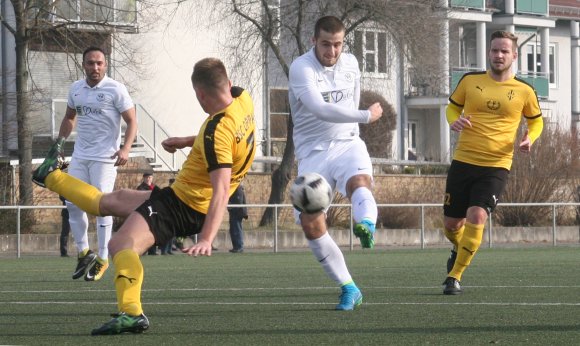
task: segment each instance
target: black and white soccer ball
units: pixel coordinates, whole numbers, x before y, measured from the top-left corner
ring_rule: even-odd
[[[324,177],[316,173],[307,173],[297,177],[292,184],[290,191],[290,195],[293,206],[301,212],[312,214],[322,211],[328,208],[332,201],[333,197],[333,192],[331,187]]]

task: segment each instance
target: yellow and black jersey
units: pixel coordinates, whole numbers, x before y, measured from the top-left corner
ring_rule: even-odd
[[[533,88],[525,82],[515,77],[503,82],[497,82],[489,76],[489,71],[466,73],[459,82],[449,99],[452,104],[463,110],[463,116],[468,117],[472,125],[463,129],[459,137],[454,155],[455,160],[486,167],[503,167],[510,171],[517,131],[522,116],[529,120],[537,117],[541,121],[541,112],[537,96]]]
[[[251,167],[256,150],[255,135],[254,109],[252,100],[248,92],[238,87],[233,87],[231,91],[234,98],[233,102],[224,110],[209,116],[204,122],[189,154],[172,187],[178,197],[190,207],[202,213],[207,214],[212,193],[212,187],[209,174],[213,170],[221,168],[231,168],[232,172],[230,188],[230,196],[234,192]]]

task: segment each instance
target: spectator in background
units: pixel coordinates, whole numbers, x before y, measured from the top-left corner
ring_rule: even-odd
[[[229,217],[229,224],[230,226],[229,231],[233,248],[228,252],[237,253],[242,253],[244,248],[243,235],[242,220],[248,218],[248,211],[246,207],[228,207]],[[246,204],[245,194],[243,186],[240,184],[229,199],[229,205],[241,205]]]
[[[150,191],[158,192],[160,189],[153,182],[153,174],[151,173],[144,173],[142,177],[142,181],[140,185],[135,189],[139,190]],[[154,245],[149,248],[147,252],[148,255],[157,255],[157,245],[154,244]]]
[[[68,247],[68,239],[70,231],[69,217],[69,213],[67,208],[63,208],[61,211],[61,231],[60,240],[59,245],[60,243],[60,251],[61,257],[69,257],[67,249]],[[66,201],[64,197],[58,196],[64,206],[66,206]]]

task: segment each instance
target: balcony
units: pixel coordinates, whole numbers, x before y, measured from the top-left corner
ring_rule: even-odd
[[[518,73],[517,77],[523,80],[527,83],[533,86],[536,91],[537,95],[539,99],[549,99],[549,82],[548,77],[541,73],[525,72],[527,73]],[[459,81],[464,74],[468,72],[474,71],[473,69],[463,68],[453,68],[451,74],[450,78],[451,78],[450,84],[452,93],[455,89]]]
[[[93,31],[99,28],[113,28],[117,31],[121,31],[127,33],[135,33],[138,31],[137,18],[137,1],[131,0],[72,0],[68,1],[55,1],[37,8],[36,11],[29,12],[29,20],[43,20],[54,25],[61,24],[65,24],[69,27]]]
[[[449,2],[449,6],[452,7],[468,8],[472,9],[485,10],[485,0],[450,0]]]
[[[548,0],[516,0],[516,9],[517,13],[526,14],[531,14],[535,15],[548,16],[549,13],[548,8]]]

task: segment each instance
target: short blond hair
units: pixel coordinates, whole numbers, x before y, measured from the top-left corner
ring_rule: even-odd
[[[221,89],[228,85],[229,81],[226,69],[222,61],[216,58],[205,58],[200,60],[194,65],[194,69],[191,78],[192,83],[194,87],[199,87],[209,92],[213,92]]]
[[[511,40],[512,42],[512,47],[515,51],[516,50],[518,46],[517,40],[518,42],[518,37],[514,34],[510,32],[501,30],[497,30],[499,31],[496,31],[491,34],[490,43],[495,39],[502,38],[506,38]]]

